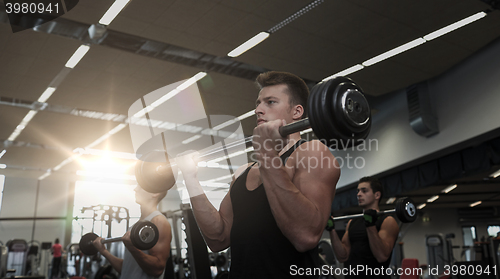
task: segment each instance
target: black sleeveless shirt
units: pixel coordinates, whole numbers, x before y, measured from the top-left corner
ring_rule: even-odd
[[[277,224],[271,210],[263,184],[259,185],[255,190],[249,191],[246,187],[246,182],[250,166],[237,179],[232,186],[230,194],[233,210],[233,222],[230,235],[231,243],[231,263],[229,279],[249,278],[253,279],[260,278],[272,279],[277,278],[317,278],[317,276],[309,277],[296,275],[298,269],[320,267],[317,248],[304,252],[298,252],[291,243],[283,234]],[[280,159],[284,162],[303,141],[301,140],[283,154]]]
[[[386,270],[390,264],[391,256],[389,256],[388,260],[382,263],[379,263],[374,256],[370,249],[368,235],[363,217],[353,218],[348,228],[349,240],[351,245],[350,254],[348,260],[345,262],[344,267],[349,268],[354,268],[356,271],[357,265],[361,265],[365,269],[370,268],[374,271],[371,273],[362,272],[355,274],[358,276],[350,276],[346,275],[345,278],[390,278],[390,276],[385,276]],[[375,225],[378,232],[379,231],[383,222],[388,215],[379,215]],[[379,273],[382,269],[384,271]]]

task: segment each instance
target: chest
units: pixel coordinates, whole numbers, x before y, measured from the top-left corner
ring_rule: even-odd
[[[263,182],[258,164],[256,164],[252,166],[248,172],[246,179],[246,186],[247,190],[252,191],[258,188]],[[294,162],[293,164],[294,159],[290,156],[289,158],[286,162],[283,169],[284,169],[290,179],[294,182],[294,178],[296,171],[294,167]],[[280,163],[276,162],[275,166],[278,166],[279,164]]]

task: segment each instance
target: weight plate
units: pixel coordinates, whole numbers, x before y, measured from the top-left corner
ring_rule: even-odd
[[[147,221],[138,221],[132,228],[130,236],[132,242],[135,247],[141,250],[149,250],[155,246],[159,238],[159,233],[158,229],[154,223]]]
[[[413,201],[409,198],[408,197],[404,198],[400,198],[396,201],[396,205],[395,209],[396,211],[396,215],[401,222],[406,223],[414,222],[416,220],[417,216],[417,210],[415,206]]]
[[[96,255],[98,252],[97,248],[92,244],[93,241],[98,238],[98,235],[94,233],[88,233],[83,236],[82,237],[79,243],[79,247],[81,252],[86,255],[90,256],[92,255]]]
[[[154,150],[142,156],[140,160],[136,163],[135,170],[135,174],[138,184],[146,191],[152,193],[157,193],[167,191],[175,185],[176,181],[177,170],[170,167],[170,160],[168,154],[163,151]],[[156,170],[161,166],[163,166],[161,174]]]

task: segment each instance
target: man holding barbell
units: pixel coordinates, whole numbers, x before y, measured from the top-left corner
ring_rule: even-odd
[[[101,242],[102,238],[98,238],[93,241],[93,245],[97,248],[98,252],[106,258],[114,269],[121,274],[120,279],[144,279],[163,278],[163,275],[167,260],[170,254],[170,245],[172,237],[171,228],[167,219],[157,208],[158,204],[166,195],[167,191],[159,193],[151,193],[147,192],[138,185],[134,190],[136,201],[140,206],[141,214],[140,220],[150,221],[155,224],[159,232],[159,237],[155,246],[149,250],[143,251],[135,248],[130,238],[130,230],[127,231],[121,239],[126,248],[123,260],[111,254]]]
[[[177,163],[182,172],[190,197],[196,220],[210,249],[215,252],[231,247],[231,261],[230,278],[316,278],[306,273],[319,265],[317,246],[323,232],[333,199],[340,172],[337,162],[327,147],[318,140],[304,142],[298,132],[283,138],[278,131],[279,126],[305,118],[309,90],[304,81],[293,74],[281,72],[267,72],[258,76],[256,80],[260,90],[256,103],[257,126],[254,130],[253,144],[256,163],[243,166],[236,171],[228,193],[224,198],[218,211],[208,200],[198,180],[194,153],[177,157]],[[305,272],[294,274],[299,269]]]
[[[379,203],[383,193],[383,189],[381,184],[378,180],[368,177],[364,177],[359,180],[357,191],[358,204],[363,208],[364,213],[363,218],[355,218],[350,220],[347,225],[344,235],[341,242],[334,228],[333,220],[329,221],[326,229],[330,232],[330,236],[332,247],[337,258],[341,262],[345,262],[344,268],[356,270],[355,274],[348,274],[344,278],[391,278],[387,274],[386,270],[390,262],[393,248],[399,232],[399,227],[395,219],[391,216],[378,214],[379,208]],[[374,272],[367,272],[368,267]]]

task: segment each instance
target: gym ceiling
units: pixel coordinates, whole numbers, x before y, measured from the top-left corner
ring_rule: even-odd
[[[377,98],[421,81],[438,76],[500,36],[500,12],[481,0],[429,0],[411,1],[389,0],[327,0],[321,1],[297,0],[132,0],[107,27],[108,37],[90,40],[87,29],[97,23],[114,1],[110,0],[82,0],[62,17],[31,30],[13,33],[2,4],[0,10],[0,112],[0,151],[7,150],[0,160],[6,167],[0,173],[9,176],[38,179],[49,171],[48,179],[75,181],[81,165],[76,160],[61,164],[75,154],[75,149],[87,147],[121,123],[68,114],[69,109],[126,115],[131,104],[154,90],[191,77],[202,70],[208,73],[198,84],[207,115],[222,115],[240,116],[254,108],[257,90],[253,82],[256,73],[267,70],[289,71],[296,74],[312,85],[327,77],[451,24],[483,11],[488,11],[486,16],[466,26],[395,56],[348,75],[359,84],[370,98]],[[134,153],[129,130],[125,127],[91,149]],[[30,109],[51,83],[58,85],[44,108],[39,111],[14,140],[8,140]],[[230,58],[228,52],[260,32],[271,30],[269,38],[238,57]],[[91,49],[74,69],[65,68],[65,64],[78,47],[86,42]],[[255,122],[254,116],[241,121],[245,135],[251,135]],[[318,5],[287,22],[289,18],[312,2]],[[424,196],[434,193],[427,187]],[[463,196],[456,195],[454,199],[460,200]]]

